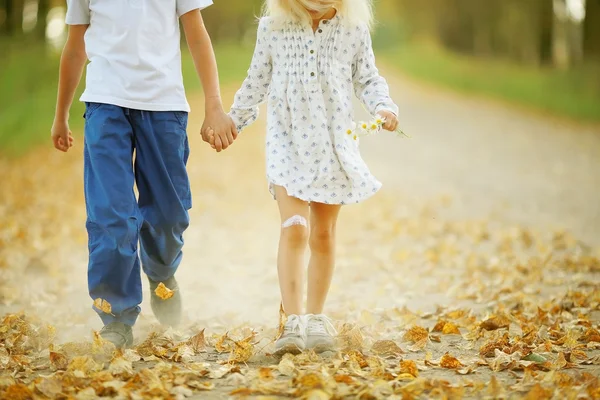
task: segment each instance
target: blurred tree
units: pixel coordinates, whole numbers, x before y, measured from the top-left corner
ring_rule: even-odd
[[[600,60],[600,0],[586,0],[586,14],[584,22],[584,31],[583,50],[585,59],[590,60]]]
[[[38,0],[37,19],[35,30],[35,34],[37,39],[41,41],[45,41],[46,39],[47,18],[50,10],[50,0]]]
[[[215,1],[215,6],[207,8],[203,13],[206,26],[212,38],[216,41],[241,41],[250,30],[256,30],[256,17],[260,16],[262,0],[227,0],[226,5],[224,0]]]
[[[7,34],[13,36],[21,34],[23,31],[22,27],[23,23],[24,0],[5,0],[6,6],[6,30]]]

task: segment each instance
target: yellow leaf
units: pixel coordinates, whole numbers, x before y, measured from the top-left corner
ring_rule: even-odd
[[[69,364],[67,370],[71,372],[76,372],[74,373],[80,372],[81,377],[84,377],[91,372],[95,372],[99,371],[103,369],[103,365],[96,363],[91,357],[87,356],[79,356],[73,358]]]
[[[52,365],[54,369],[59,370],[66,370],[68,366],[68,360],[67,356],[62,353],[50,351],[50,355],[49,356],[51,365]]]
[[[489,331],[491,330],[495,330],[503,328],[508,328],[511,321],[509,317],[500,313],[499,315],[494,315],[482,322],[481,325],[482,328]]]
[[[104,313],[113,315],[112,314],[112,308],[111,304],[107,301],[103,299],[99,298],[98,298],[94,300],[94,307],[103,312]]]
[[[215,344],[215,348],[218,353],[232,352],[232,347],[231,340],[229,337],[227,331],[225,334],[221,336]]]
[[[442,333],[445,334],[455,334],[460,335],[461,333],[459,329],[455,324],[449,322],[445,324],[442,330]]]
[[[420,342],[427,339],[429,335],[429,332],[424,328],[416,325],[412,327],[403,335],[403,340],[413,342],[415,343]]]
[[[33,394],[29,388],[25,385],[21,383],[10,385],[3,393],[5,399],[24,400],[33,398]]]
[[[280,338],[284,331],[285,325],[287,321],[287,316],[284,310],[282,302],[280,303],[279,316],[279,324],[277,334],[275,341],[276,340]]]
[[[251,341],[254,339],[256,334],[252,333],[251,335],[244,339],[239,341],[234,341],[234,346],[230,356],[229,362],[234,363],[245,363],[251,358],[254,353],[254,345]]]
[[[394,356],[405,353],[394,341],[390,340],[380,340],[374,343],[371,350],[376,354],[382,356]]]
[[[291,377],[296,369],[296,367],[293,361],[293,358],[291,354],[286,354],[284,356],[279,363],[277,368],[280,374]]]
[[[404,360],[400,362],[400,373],[403,374],[409,374],[415,378],[418,376],[418,369],[415,362],[412,360]]]
[[[546,389],[542,387],[539,383],[536,383],[525,397],[522,397],[526,400],[549,400],[553,398],[553,390]]]
[[[191,347],[195,354],[197,354],[200,352],[204,351],[206,347],[205,334],[204,336],[205,330],[206,329],[202,329],[199,333],[190,338],[187,343]]]
[[[258,372],[259,374],[260,379],[265,380],[271,380],[274,378],[272,373],[272,369],[268,367],[261,367]]]
[[[155,294],[162,300],[167,300],[174,296],[174,291],[168,288],[163,284],[165,283],[160,282],[158,286],[157,286],[155,290]]]
[[[464,366],[459,360],[452,356],[448,353],[447,353],[441,358],[440,365],[441,367],[449,369],[457,369]]]

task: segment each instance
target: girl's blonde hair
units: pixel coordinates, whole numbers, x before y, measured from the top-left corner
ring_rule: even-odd
[[[338,14],[342,16],[351,23],[358,24],[365,24],[370,28],[373,23],[373,11],[372,0],[265,0],[263,12],[263,15],[271,17],[277,21],[282,22],[294,21],[305,23],[310,23],[312,19],[307,9],[323,12],[325,12],[334,7],[338,10]]]

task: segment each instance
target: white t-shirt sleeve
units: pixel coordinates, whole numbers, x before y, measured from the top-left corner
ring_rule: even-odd
[[[177,12],[177,16],[180,17],[185,14],[193,10],[197,9],[201,10],[213,4],[213,0],[177,0],[176,4]]]
[[[67,0],[67,11],[65,21],[66,25],[86,25],[90,23],[90,13],[89,0]]]

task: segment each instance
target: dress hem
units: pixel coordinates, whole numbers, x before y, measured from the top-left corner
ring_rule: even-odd
[[[372,197],[381,190],[383,185],[380,181],[376,186],[376,190],[370,192],[356,199],[345,201],[336,201],[324,203],[324,201],[314,200],[309,196],[299,194],[295,192],[290,193],[289,188],[284,184],[279,184],[269,180],[269,190],[274,199],[276,199],[273,186],[279,186],[284,188],[288,194],[288,196],[293,197],[306,202],[311,203],[311,202],[323,204],[336,205],[346,205],[357,204],[362,202]]]

